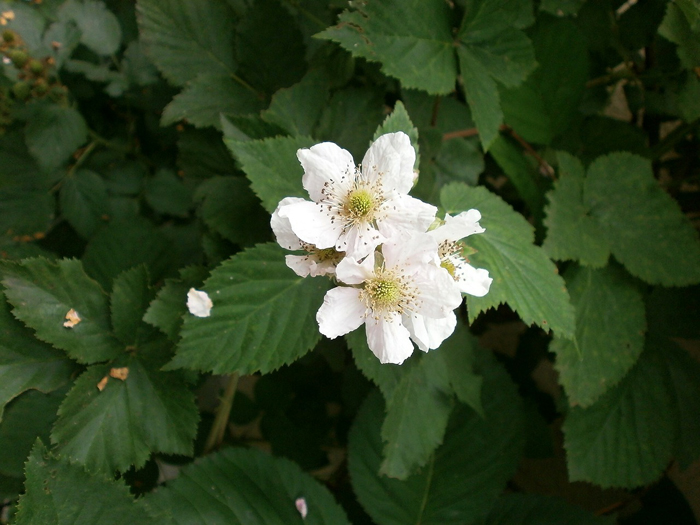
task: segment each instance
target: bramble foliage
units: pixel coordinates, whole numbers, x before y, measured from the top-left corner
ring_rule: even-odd
[[[572,504],[574,488],[539,495],[521,460],[564,455],[569,480],[626,490],[625,503],[667,475],[670,466],[686,469],[700,458],[700,324],[700,245],[697,220],[700,173],[700,3],[696,0],[351,0],[0,0],[0,523],[43,523],[439,524],[612,523],[619,505],[602,517]],[[437,207],[439,219],[477,208],[485,232],[465,238],[465,258],[494,279],[486,296],[466,296],[453,335],[427,354],[417,350],[401,365],[379,363],[361,329],[332,341],[320,335],[316,314],[334,283],[325,276],[302,278],[289,268],[270,228],[270,215],[285,197],[309,198],[296,151],[330,140],[360,161],[371,142],[399,131],[416,151],[414,197]],[[523,330],[497,354],[484,347],[515,324]],[[187,307],[191,290],[207,293],[212,311]]]

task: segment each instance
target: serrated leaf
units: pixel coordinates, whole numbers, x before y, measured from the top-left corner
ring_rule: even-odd
[[[253,190],[263,203],[263,207],[269,212],[273,212],[281,199],[292,196],[303,197],[308,197],[307,192],[303,189],[302,182],[303,170],[295,155],[298,149],[311,146],[316,142],[312,139],[307,137],[278,137],[262,140],[236,141],[227,136],[224,141],[236,159],[238,159],[251,184]]]
[[[408,373],[415,360],[410,360],[402,365],[398,365],[390,363],[382,364],[379,360],[369,348],[364,330],[359,329],[352,332],[346,336],[346,341],[352,353],[357,368],[370,380],[378,387],[386,399],[389,399],[402,378]]]
[[[590,215],[587,207],[584,203],[584,167],[578,159],[564,152],[557,152],[559,166],[559,179],[554,183],[554,187],[547,195],[549,203],[545,208],[546,217],[544,221],[548,231],[542,248],[555,260],[577,260],[582,264],[593,267],[602,267],[607,263],[610,253],[610,249],[602,234],[601,227]]]
[[[589,208],[590,214],[601,227],[602,234],[614,256],[624,265],[630,273],[650,283],[668,286],[682,286],[700,282],[700,244],[697,233],[673,199],[661,189],[654,177],[650,162],[644,158],[627,153],[614,153],[597,159],[590,165],[584,185],[584,200]]]
[[[183,183],[172,171],[165,169],[161,169],[156,172],[154,176],[146,179],[145,186],[145,198],[149,205],[156,211],[160,213],[182,217],[186,217],[190,208],[192,207],[192,197],[191,192]]]
[[[60,194],[61,213],[83,238],[90,238],[95,231],[103,222],[108,210],[108,194],[103,180],[98,174],[92,171],[82,169],[68,175],[63,179]]]
[[[244,374],[256,372],[267,373],[295,360],[309,351],[320,338],[315,316],[331,283],[322,278],[299,278],[286,265],[284,259],[285,250],[271,243],[257,246],[235,255],[211,272],[203,287],[213,302],[210,316],[205,318],[186,315],[176,355],[167,368],[186,368],[213,372],[218,374],[238,372]]]
[[[54,104],[42,104],[33,110],[25,131],[25,137],[27,148],[41,167],[48,170],[56,168],[66,162],[75,151],[88,140],[88,128],[80,112],[74,108],[61,106]]]
[[[98,281],[107,290],[111,289],[113,279],[123,271],[140,264],[145,264],[152,279],[156,281],[169,272],[177,263],[177,254],[173,253],[175,249],[171,241],[148,221],[140,217],[136,220],[112,222],[102,229],[91,239],[86,248],[83,258],[83,262],[86,272]]]
[[[52,431],[51,438],[57,451],[85,465],[90,471],[110,474],[116,471],[124,472],[134,465],[137,469],[144,465],[151,452],[171,454],[191,455],[199,417],[194,397],[179,373],[160,371],[167,358],[164,348],[168,343],[161,338],[155,338],[139,346],[132,356],[123,358],[111,364],[91,366],[78,378],[59,409],[59,418]],[[109,376],[111,367],[128,368],[128,376],[123,380]],[[101,391],[97,385],[106,377],[107,381]]]
[[[290,134],[296,136],[311,136],[320,117],[328,101],[330,84],[327,74],[321,70],[311,70],[301,81],[288,88],[281,89],[274,94],[269,107],[261,113],[262,119],[282,128]]]
[[[688,77],[679,94],[678,99],[679,108],[683,117],[686,122],[691,122],[699,118],[700,118],[700,79],[694,74]]]
[[[407,523],[420,523],[426,525],[460,525],[473,522],[489,509],[514,471],[524,443],[523,420],[515,388],[501,367],[489,359],[483,369],[485,380],[484,399],[485,419],[466,407],[456,410],[449,422],[443,443],[425,467],[404,481],[388,478],[377,474],[381,460],[382,445],[380,428],[384,415],[382,397],[377,391],[369,396],[361,408],[349,435],[349,468],[354,490],[360,502],[376,523],[387,525],[403,525]]]
[[[165,107],[162,114],[161,125],[166,126],[183,120],[197,127],[203,127],[212,126],[220,129],[220,114],[233,115],[255,113],[261,109],[261,101],[254,93],[235,80],[230,75],[214,74],[201,74],[186,84],[185,88],[180,94],[176,95],[172,102]]]
[[[572,407],[563,425],[570,481],[588,481],[604,487],[620,487],[633,488],[651,483],[660,477],[671,459],[674,442],[675,426],[673,404],[665,382],[663,361],[655,352],[646,350],[621,382],[607,392],[594,404],[587,408]]]
[[[41,258],[24,259],[18,264],[4,263],[0,267],[7,298],[14,308],[12,314],[36,332],[38,338],[66,351],[69,356],[82,363],[89,364],[116,357],[124,349],[110,331],[108,299],[97,283],[86,275],[79,260],[65,259],[53,263]],[[81,319],[74,327],[65,327],[66,316],[72,308]]]
[[[102,1],[90,0],[69,0],[60,8],[59,17],[63,20],[73,20],[80,31],[80,42],[98,54],[107,56],[116,53],[120,47],[122,34],[118,18],[110,11]]]
[[[55,203],[54,197],[46,190],[30,186],[13,186],[0,189],[0,234],[13,238],[46,232],[54,215]],[[7,176],[3,171],[3,177]],[[26,212],[31,209],[31,213]]]
[[[261,206],[260,202],[251,189],[247,180],[242,177],[214,177],[199,185],[195,195],[195,199],[201,201],[200,215],[208,227],[230,241],[243,246],[253,245],[257,241],[263,241],[269,239],[269,216]]]
[[[223,142],[221,133],[213,129],[197,129],[187,128],[178,137],[178,166],[187,178],[208,178],[214,175],[231,175],[234,169],[234,161]]]
[[[232,74],[237,66],[234,56],[234,18],[225,2],[218,0],[203,2],[196,0],[138,0],[136,7],[141,39],[146,51],[164,76],[172,83],[180,86],[202,74],[227,75]]]
[[[590,406],[605,392],[620,381],[637,360],[644,347],[644,334],[646,330],[645,311],[643,299],[634,282],[617,266],[608,266],[602,269],[593,269],[582,267],[570,267],[565,276],[572,302],[576,310],[576,336],[573,342],[555,336],[548,349],[556,354],[555,368],[559,371],[559,380],[565,388],[570,404],[585,407]]]
[[[158,292],[156,297],[151,303],[143,318],[144,321],[158,328],[169,337],[170,341],[177,342],[183,317],[187,310],[187,293],[191,287],[199,289],[203,281],[208,275],[206,268],[197,266],[180,269],[180,279],[166,279],[165,284]]]
[[[26,464],[27,481],[25,494],[21,496],[15,523],[19,525],[30,525],[40,523],[48,525],[66,525],[78,523],[98,523],[106,525],[125,525],[135,523],[145,524],[154,523],[147,514],[145,504],[140,500],[134,500],[124,482],[91,475],[81,467],[70,463],[64,458],[59,458],[50,453],[41,442],[37,441]]]
[[[610,519],[596,516],[563,500],[536,494],[519,494],[515,493],[505,495],[499,498],[487,518],[483,521],[483,525],[543,525],[602,525],[611,523]]]
[[[12,317],[4,295],[0,292],[0,421],[2,421],[4,407],[11,400],[26,390],[35,389],[45,393],[52,391],[67,383],[74,368],[73,363],[61,352],[35,338],[29,330],[22,326],[20,322]]]
[[[450,386],[459,401],[473,408],[480,416],[484,417],[484,411],[481,397],[483,378],[474,372],[477,343],[476,338],[470,334],[464,325],[458,323],[454,333],[442,343],[439,349],[439,355],[445,362]]]
[[[315,137],[321,140],[334,142],[350,152],[358,163],[363,157],[379,122],[384,118],[384,93],[378,89],[366,87],[362,88],[348,87],[334,93],[323,112],[316,131]]]
[[[299,81],[306,72],[305,47],[302,35],[294,18],[280,3],[274,0],[253,0],[248,8],[244,17],[236,26],[236,50],[240,69],[239,74],[260,91],[271,94],[283,87],[287,87]]]
[[[114,281],[110,299],[111,319],[115,335],[126,345],[133,345],[138,342],[145,312],[154,296],[153,292],[149,286],[149,277],[146,267],[141,265],[124,272],[117,277]]]
[[[339,16],[339,24],[319,33],[319,37],[335,41],[354,55],[382,63],[382,70],[386,74],[400,79],[404,87],[424,90],[432,94],[446,94],[454,89],[457,70],[453,48],[453,37],[451,33],[451,13],[447,4],[440,0],[421,0],[409,2],[398,0],[353,4],[354,10],[346,10]]]
[[[387,414],[381,429],[381,436],[384,443],[383,460],[378,474],[404,480],[417,468],[425,465],[435,450],[442,442],[449,417],[453,407],[446,363],[436,352],[431,352],[421,358],[419,363],[403,375],[387,402]]]
[[[700,33],[697,26],[693,28],[684,11],[676,2],[668,2],[666,9],[666,13],[657,31],[667,39],[678,45],[677,53],[684,68],[692,69],[700,64]]]
[[[340,525],[349,524],[344,512],[327,489],[289,460],[272,457],[257,449],[229,448],[221,452],[206,457],[182,470],[179,477],[144,499],[151,505],[162,510],[170,519],[169,523],[184,525],[197,522],[205,515],[208,522],[236,525]],[[295,503],[300,498],[304,498],[308,514],[303,519]]]
[[[65,394],[65,389],[48,394],[35,391],[28,391],[13,401],[7,409],[0,427],[0,475],[22,479],[24,475],[24,463],[37,437],[48,441],[50,429],[57,416],[58,407]]]
[[[404,105],[401,101],[397,101],[391,114],[389,114],[381,125],[376,129],[373,139],[374,142],[383,134],[399,132],[400,131],[406,133],[410,139],[412,145],[416,152],[416,158],[414,167],[417,171],[420,161],[418,135],[418,130],[413,124]]]
[[[541,249],[533,244],[533,227],[502,200],[482,187],[471,187],[456,183],[444,187],[441,193],[441,202],[446,211],[453,215],[472,208],[479,210],[482,216],[480,222],[486,233],[471,236],[467,244],[478,251],[469,257],[473,266],[487,269],[494,280],[488,293],[483,298],[467,296],[469,319],[473,321],[479,313],[505,302],[517,312],[525,323],[538,325],[547,331],[551,330],[563,337],[570,338],[574,336],[574,310],[570,303],[563,279],[558,275],[557,268]]]
[[[576,113],[588,78],[588,53],[585,38],[572,20],[540,20],[531,35],[536,58],[539,66],[519,88],[502,89],[500,93],[505,122],[527,141],[548,145],[552,139],[567,129]]]
[[[443,142],[434,163],[434,168],[438,178],[438,184],[443,185],[452,182],[463,182],[470,185],[477,185],[479,176],[484,170],[484,157],[477,139],[470,139],[456,138]]]

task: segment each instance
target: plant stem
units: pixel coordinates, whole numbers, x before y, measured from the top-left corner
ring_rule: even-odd
[[[693,132],[696,127],[700,124],[700,119],[697,119],[691,122],[681,125],[668,134],[664,139],[651,148],[649,156],[652,160],[657,160],[675,147],[676,143],[683,139],[687,135]]]
[[[229,375],[224,393],[216,410],[216,415],[204,448],[204,453],[206,454],[219,447],[224,439],[229,418],[239,378],[239,374],[237,372]]]

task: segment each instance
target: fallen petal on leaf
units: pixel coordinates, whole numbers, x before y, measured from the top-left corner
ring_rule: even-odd
[[[122,367],[120,368],[111,368],[109,374],[111,377],[124,381],[128,378],[129,371],[128,367]]]
[[[187,295],[187,304],[189,312],[193,315],[199,317],[209,317],[213,304],[207,293],[203,291],[201,291],[191,288]]]
[[[109,379],[109,377],[107,376],[105,376],[98,382],[97,387],[99,391],[103,391]]]
[[[82,320],[79,315],[75,310],[71,308],[66,314],[65,317],[66,321],[62,325],[67,328],[72,328],[76,325]]]

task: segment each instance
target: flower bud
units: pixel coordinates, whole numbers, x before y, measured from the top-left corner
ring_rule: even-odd
[[[14,95],[16,99],[21,100],[25,100],[29,97],[31,89],[28,83],[24,81],[19,81],[13,85],[12,90]]]
[[[8,56],[14,65],[18,68],[22,68],[26,64],[29,59],[28,55],[23,51],[15,49],[8,52]]]
[[[29,69],[33,74],[38,75],[42,74],[44,70],[44,65],[39,61],[35,59],[33,59],[29,61]]]
[[[48,84],[45,80],[40,78],[35,81],[34,86],[34,90],[35,94],[40,95],[38,96],[44,95],[48,92],[49,88]]]
[[[3,41],[7,43],[13,43],[15,39],[15,34],[13,31],[9,30],[5,30],[2,34]]]

